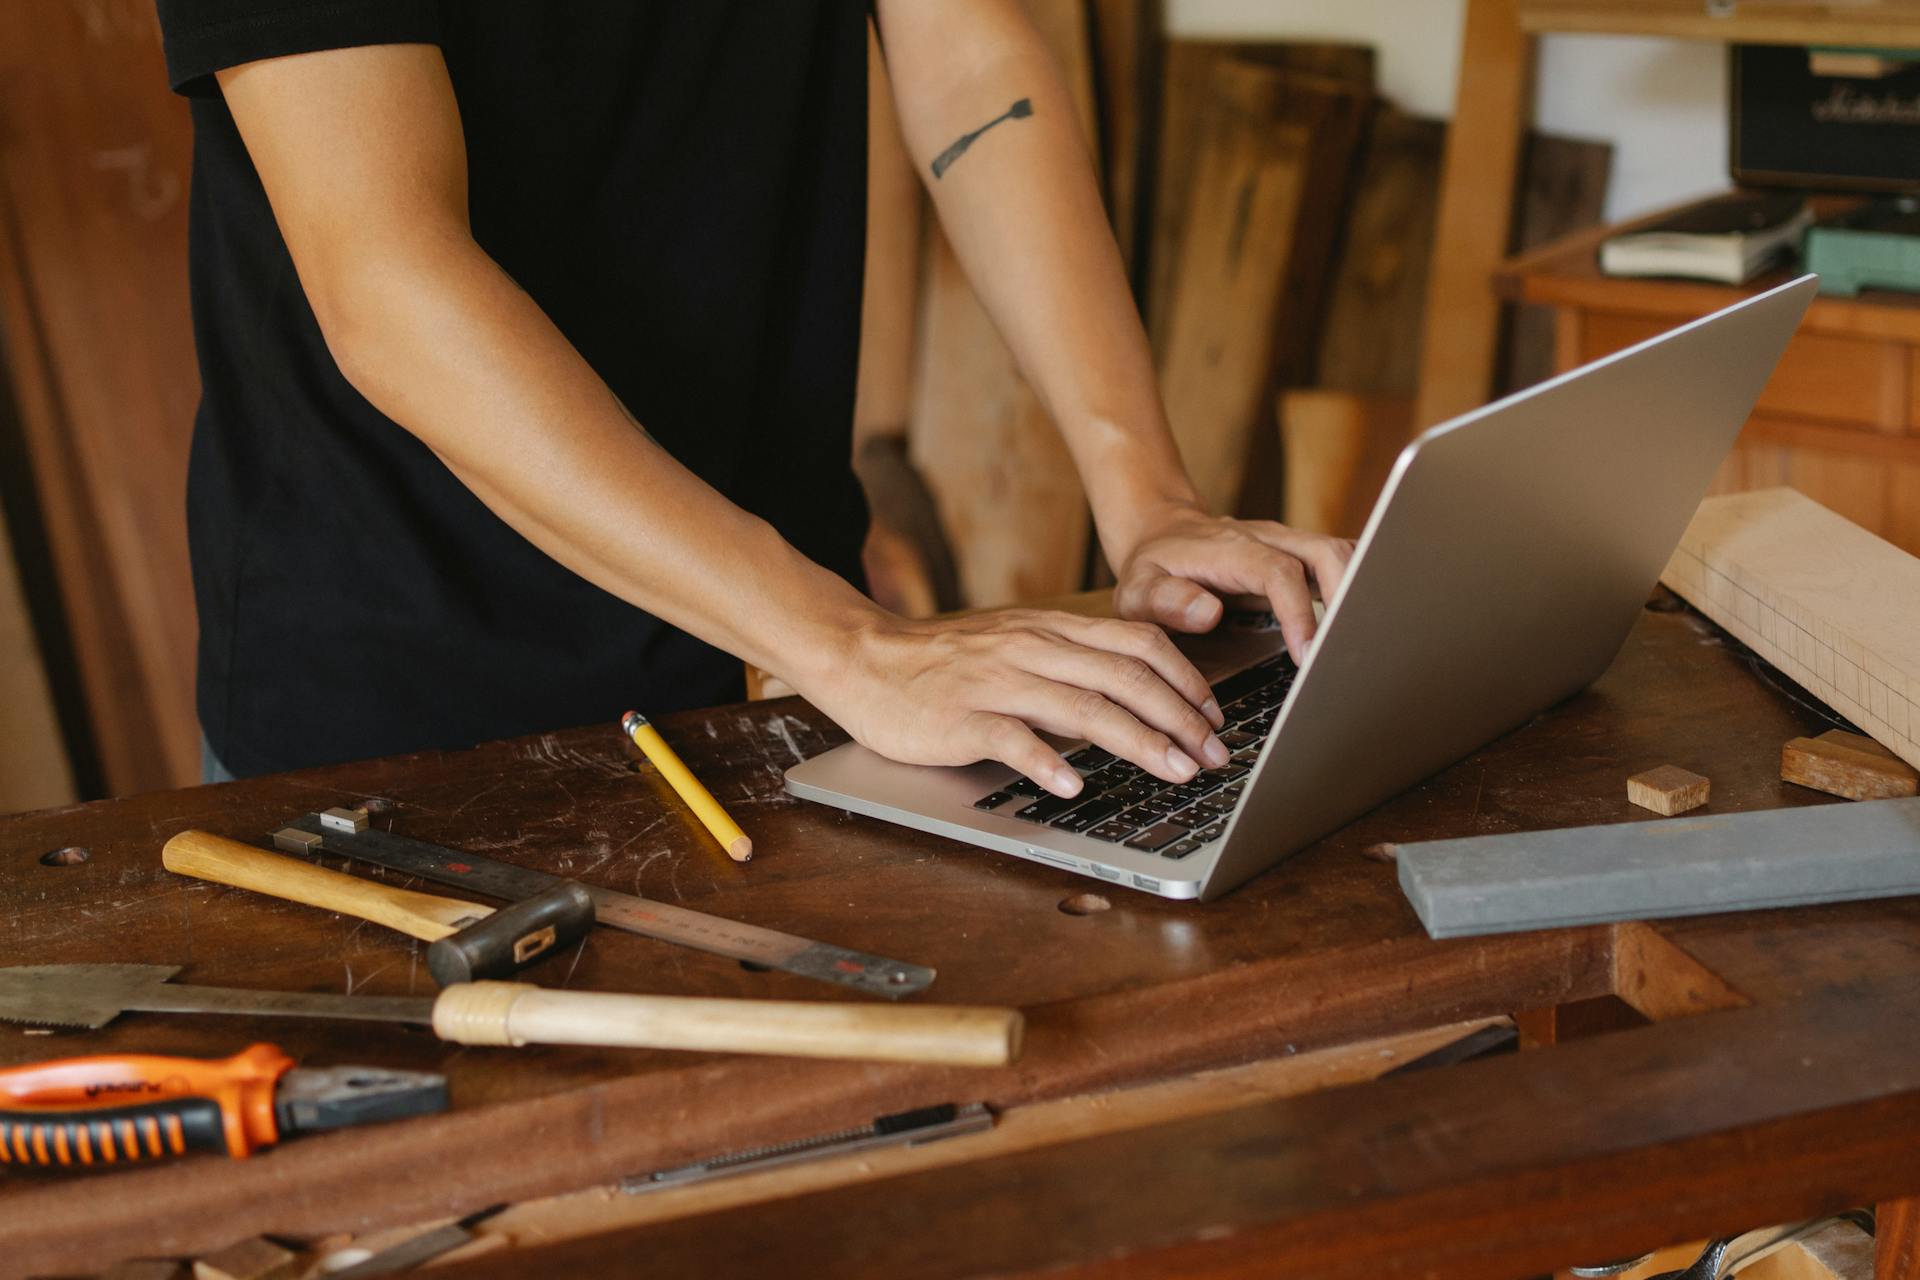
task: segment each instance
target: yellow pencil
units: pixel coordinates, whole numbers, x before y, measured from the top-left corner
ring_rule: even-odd
[[[648,759],[701,821],[733,860],[744,863],[752,858],[752,843],[705,787],[691,772],[643,715],[631,709],[622,716],[621,726]]]

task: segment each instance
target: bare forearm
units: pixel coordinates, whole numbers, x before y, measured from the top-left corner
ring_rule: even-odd
[[[880,5],[882,31],[905,136],[963,267],[1066,440],[1087,488],[1106,551],[1118,563],[1158,511],[1195,501],[1166,424],[1150,353],[1105,216],[1073,100],[1041,38],[1012,0],[957,5],[904,0]]]
[[[757,665],[800,681],[816,655],[834,652],[845,631],[873,608],[840,579],[806,559],[764,522],[733,505],[651,441],[535,303],[468,238],[448,235],[415,239],[341,267],[316,298],[334,353],[347,377],[373,404],[423,440],[493,511],[550,556],[603,589]]]

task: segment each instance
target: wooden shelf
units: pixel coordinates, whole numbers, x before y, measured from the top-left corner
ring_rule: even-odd
[[[1710,14],[1706,0],[1519,0],[1518,11],[1521,27],[1529,33],[1577,33],[1660,36],[1740,43],[1898,47],[1920,47],[1920,8],[1893,0],[1843,3],[1792,3],[1781,0],[1737,0],[1726,15]]]
[[[1512,200],[1519,169],[1518,139],[1527,113],[1539,34],[1582,33],[1673,37],[1721,42],[1920,49],[1920,4],[1913,0],[1516,0],[1467,0],[1457,106],[1448,142],[1415,421],[1428,426],[1480,405],[1492,390],[1502,316],[1498,298],[1486,286],[1512,236]],[[1842,332],[1912,333],[1906,305],[1820,301],[1808,323]],[[1666,294],[1672,315],[1689,308],[1701,313],[1737,295],[1695,286]],[[1583,287],[1549,271],[1538,287]]]
[[[1696,318],[1790,280],[1799,273],[1797,267],[1777,270],[1738,287],[1699,281],[1609,277],[1598,268],[1598,246],[1610,236],[1656,223],[1677,211],[1669,208],[1625,224],[1588,230],[1505,262],[1494,276],[1495,291],[1507,301],[1635,313],[1681,320]],[[1920,346],[1920,296],[1889,291],[1868,291],[1855,298],[1821,297],[1812,304],[1802,328],[1805,332],[1893,340]],[[1828,217],[1858,203],[1857,197],[1815,196],[1811,199],[1817,216]]]
[[[1789,485],[1909,551],[1920,555],[1920,296],[1878,291],[1855,298],[1818,298],[1782,358],[1713,487],[1718,492]],[[1505,300],[1545,305],[1555,312],[1556,367],[1571,369],[1784,282],[1796,272],[1788,268],[1736,288],[1691,280],[1608,278],[1597,269],[1597,247],[1608,236],[1665,218],[1671,210],[1635,222],[1575,235],[1504,263],[1494,275],[1495,290]],[[1819,217],[1839,212],[1860,198],[1817,196],[1812,201]]]

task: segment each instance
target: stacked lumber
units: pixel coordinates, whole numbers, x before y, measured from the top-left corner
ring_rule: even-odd
[[[1301,382],[1313,361],[1334,245],[1344,218],[1357,144],[1373,94],[1369,80],[1298,69],[1289,58],[1188,43],[1172,50],[1164,141],[1182,162],[1161,168],[1165,215],[1156,227],[1154,270],[1162,301],[1152,312],[1163,395],[1180,452],[1207,508],[1224,513],[1268,514],[1251,484],[1273,472],[1265,427],[1277,386]],[[1369,59],[1349,55],[1347,61],[1364,66]]]

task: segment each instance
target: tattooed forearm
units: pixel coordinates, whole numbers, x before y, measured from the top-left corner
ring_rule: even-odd
[[[1023,98],[1014,102],[1004,113],[959,138],[932,160],[930,170],[937,181],[983,133],[1008,119],[1022,119],[1032,116],[1033,110],[1030,99]]]

